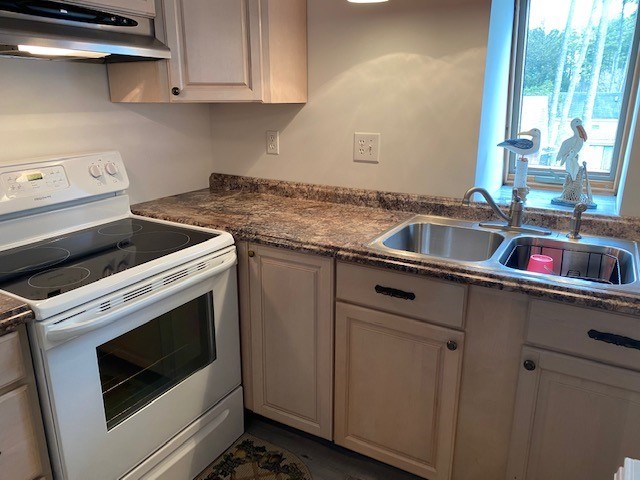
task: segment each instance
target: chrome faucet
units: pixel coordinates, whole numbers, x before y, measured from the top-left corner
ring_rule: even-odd
[[[572,218],[571,217],[570,232],[566,235],[570,239],[577,240],[582,238],[582,235],[580,233],[582,217],[582,213],[586,211],[588,207],[585,203],[579,203],[575,205]]]
[[[512,200],[510,206],[508,215],[503,212],[497,205],[492,197],[486,189],[479,187],[472,187],[465,194],[462,201],[463,205],[470,205],[470,200],[474,193],[478,193],[482,195],[488,204],[495,213],[506,222],[506,225],[499,223],[480,223],[481,227],[498,229],[506,231],[544,235],[552,234],[550,230],[540,227],[536,227],[527,225],[523,225],[524,215],[524,203],[518,192],[514,187],[512,194]]]

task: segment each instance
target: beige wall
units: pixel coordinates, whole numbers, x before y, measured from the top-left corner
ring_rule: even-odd
[[[395,0],[379,5],[355,5],[343,0],[309,0],[309,102],[306,106],[234,105],[213,105],[211,109],[215,172],[327,184],[459,197],[474,183],[490,8],[490,0],[461,1],[441,0]],[[381,163],[377,165],[352,162],[353,135],[355,131],[382,133]],[[265,130],[281,130],[280,156],[265,155]]]
[[[22,159],[53,154],[64,154],[113,149],[120,151],[127,166],[131,181],[130,194],[135,202],[206,187],[208,176],[213,168],[208,105],[132,105],[112,104],[109,100],[106,70],[103,65],[94,65],[15,59],[0,59],[0,164],[9,164]]]
[[[618,204],[620,208],[620,214],[626,216],[640,217],[640,121],[639,117],[640,96],[637,96],[633,115],[634,126],[631,130],[633,138],[631,145],[627,152],[628,157],[623,171],[621,184],[619,188]],[[640,77],[640,63],[636,67],[636,78]]]

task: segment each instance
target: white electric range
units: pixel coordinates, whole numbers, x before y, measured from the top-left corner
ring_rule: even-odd
[[[64,480],[165,479],[191,479],[244,432],[240,366],[235,247],[230,233],[149,219],[131,214],[127,190],[129,182],[123,161],[117,151],[77,156],[45,159],[0,167],[0,290],[29,304],[37,320],[29,325],[30,341],[55,478]]]

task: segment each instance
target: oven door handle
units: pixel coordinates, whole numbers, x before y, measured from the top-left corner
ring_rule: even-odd
[[[235,265],[237,261],[237,256],[235,252],[227,256],[219,265],[202,271],[187,278],[160,289],[152,291],[146,295],[142,296],[136,301],[122,305],[101,315],[89,315],[87,320],[83,320],[81,315],[77,315],[78,319],[74,321],[72,316],[68,321],[60,321],[46,328],[44,333],[47,341],[54,343],[60,343],[111,324],[125,315],[131,314],[149,304],[151,300],[156,301],[161,300],[173,294],[178,290],[182,290],[200,282],[207,278],[218,275]],[[164,272],[155,277],[166,277],[168,272]],[[104,302],[105,298],[98,301]]]

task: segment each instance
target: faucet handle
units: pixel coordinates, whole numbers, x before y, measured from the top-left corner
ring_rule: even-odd
[[[522,197],[521,197],[517,188],[513,188],[512,193],[512,202],[515,203],[523,203]]]
[[[576,204],[574,208],[574,215],[580,215],[585,212],[588,208],[587,204],[581,202],[577,204]]]
[[[588,208],[587,204],[581,202],[576,204],[574,208],[573,215],[571,219],[571,231],[567,235],[568,239],[578,240],[582,238],[582,236],[580,233],[582,219],[582,215]]]

